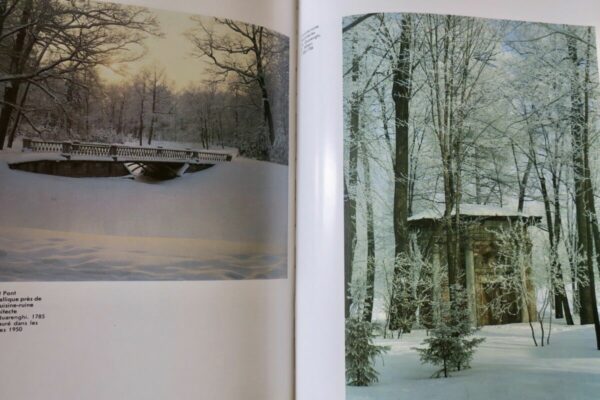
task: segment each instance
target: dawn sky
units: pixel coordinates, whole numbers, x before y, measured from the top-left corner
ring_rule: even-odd
[[[135,62],[120,64],[112,71],[107,68],[101,70],[102,77],[110,81],[128,80],[140,70],[146,67],[150,68],[155,64],[160,68],[164,68],[169,84],[178,90],[183,89],[194,84],[200,84],[204,80],[208,65],[205,60],[200,59],[191,55],[194,45],[185,37],[185,33],[198,24],[190,19],[191,15],[161,10],[151,9],[152,14],[156,15],[163,37],[150,37],[143,42],[147,49],[146,55],[141,59]]]

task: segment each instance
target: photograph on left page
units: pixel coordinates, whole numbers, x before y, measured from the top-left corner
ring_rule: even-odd
[[[137,281],[280,279],[288,278],[289,122],[289,37],[269,29],[241,21],[109,3],[73,0],[9,0],[0,2],[0,282],[35,281]]]

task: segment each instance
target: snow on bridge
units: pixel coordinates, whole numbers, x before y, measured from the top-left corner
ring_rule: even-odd
[[[213,151],[199,150],[188,148],[182,149],[158,147],[144,147],[127,145],[68,141],[51,141],[23,138],[22,155],[9,164],[11,168],[32,172],[54,175],[74,177],[98,177],[131,175],[148,177],[155,180],[171,179],[182,175],[187,172],[196,172],[211,167],[216,164],[230,162],[234,155],[231,149],[220,151]]]

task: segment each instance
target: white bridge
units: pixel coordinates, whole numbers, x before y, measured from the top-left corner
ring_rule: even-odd
[[[143,175],[163,179],[167,179],[182,175],[187,171],[197,171],[212,166],[217,163],[230,162],[232,158],[232,154],[191,149],[174,149],[159,147],[141,147],[113,144],[95,143],[68,141],[49,141],[24,138],[23,142],[22,151],[59,155],[64,158],[63,163],[80,166],[85,165],[86,172],[95,169],[101,174],[88,176],[103,176],[99,170],[106,169],[100,165],[108,163],[117,163],[122,165],[133,175]],[[20,169],[31,170],[35,167],[35,172],[40,172],[39,169],[49,169],[43,166],[34,167],[22,165]],[[72,170],[77,168],[64,168],[69,176],[79,176],[76,171],[71,174]],[[52,167],[53,172],[59,168]],[[19,168],[14,163],[12,167]],[[50,174],[63,174],[50,172]],[[92,162],[96,167],[91,166]]]
[[[33,139],[23,139],[23,146],[22,151],[27,152],[57,153],[68,159],[75,159],[79,156],[84,157],[104,158],[120,162],[133,162],[144,161],[167,162],[208,163],[226,162],[231,161],[232,157],[230,154],[190,149],[171,149],[159,147],[141,147],[113,144],[94,143],[63,141],[45,141]]]

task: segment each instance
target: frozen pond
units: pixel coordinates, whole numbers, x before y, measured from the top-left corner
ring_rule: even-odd
[[[9,169],[4,159],[0,167],[0,281],[189,280],[252,279],[287,278],[288,167],[238,158],[231,163],[221,164],[207,170],[159,183],[144,183],[124,178],[71,178],[36,174]]]

